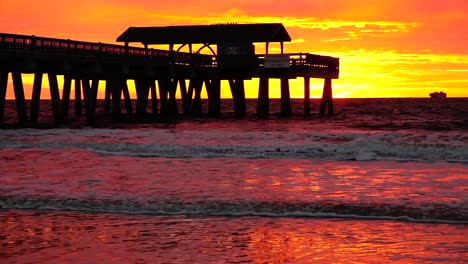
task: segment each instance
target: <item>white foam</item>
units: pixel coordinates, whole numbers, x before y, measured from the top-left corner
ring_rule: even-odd
[[[0,197],[0,209],[23,209],[70,211],[81,211],[107,213],[172,215],[236,216],[286,217],[354,218],[359,219],[379,219],[405,221],[462,224],[467,224],[467,213],[466,208],[448,207],[440,204],[436,207],[445,212],[451,212],[447,214],[439,214],[440,211],[428,210],[429,206],[425,208],[386,205],[380,204],[376,207],[371,205],[361,204],[348,204],[344,203],[332,204],[318,202],[309,204],[280,203],[246,202],[209,201],[191,202],[185,202],[170,200],[153,200],[147,201],[125,200],[83,200],[74,198],[30,197]]]
[[[228,132],[216,129],[205,131],[157,129],[134,129],[130,130],[116,129],[60,129],[42,130],[27,129],[23,130],[0,130],[0,148],[42,148],[59,149],[78,148],[100,154],[130,156],[156,156],[178,158],[190,158],[195,157],[206,158],[229,157],[254,158],[309,158],[339,160],[373,160],[428,161],[468,162],[468,139],[463,132],[437,133],[429,134],[399,131],[381,132],[355,131],[333,131],[329,133],[320,132],[270,131],[266,133],[255,131],[251,132],[239,131]]]

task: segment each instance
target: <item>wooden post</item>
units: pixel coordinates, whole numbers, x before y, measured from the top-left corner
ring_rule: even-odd
[[[214,110],[217,117],[218,116],[221,114],[221,80],[215,78],[213,86],[214,84],[215,101],[214,99],[215,106]]]
[[[151,80],[150,88],[151,94],[152,111],[153,115],[157,115],[158,113],[158,107],[157,98],[156,87],[155,80]]]
[[[246,115],[246,104],[245,91],[244,80],[242,79],[240,79],[236,81],[239,91],[239,116],[240,118],[244,118]]]
[[[27,114],[26,103],[24,93],[22,78],[21,73],[17,72],[12,72],[13,83],[15,96],[16,100],[16,107],[19,120],[20,123],[23,123],[27,121]]]
[[[196,84],[197,81],[194,79],[190,79],[187,93],[186,98],[186,106],[188,109],[188,113],[191,113],[193,101],[193,95]]]
[[[191,111],[191,113],[198,116],[202,114],[202,110],[201,93],[203,85],[203,80],[199,79],[193,80],[194,82],[194,90],[195,94],[194,98],[192,102]]]
[[[112,79],[111,78],[110,83],[112,94],[112,117],[115,119],[119,119],[121,116],[121,103],[122,87],[118,80]]]
[[[49,84],[50,88],[50,93],[52,104],[52,108],[54,116],[55,121],[57,124],[61,122],[62,122],[62,117],[61,106],[60,97],[57,79],[57,75],[53,73],[48,73]]]
[[[31,103],[30,116],[30,121],[37,124],[39,112],[40,99],[42,83],[43,73],[35,73],[34,78],[33,88],[32,95]]]
[[[291,114],[291,105],[290,98],[289,83],[289,79],[287,78],[281,78],[281,115],[284,116],[290,116]]]
[[[3,122],[4,112],[5,106],[5,102],[6,94],[8,83],[8,72],[0,72],[0,122]]]
[[[242,118],[245,117],[246,113],[245,90],[244,92],[244,80],[242,79],[232,79],[230,80],[229,80],[231,91],[234,103],[235,116],[238,118]]]
[[[208,106],[208,115],[212,117],[216,117],[219,116],[220,112],[220,80],[214,79],[210,80],[206,80],[205,83],[208,95],[208,101],[209,99]]]
[[[332,91],[331,79],[327,78],[324,82],[324,86],[323,91],[320,108],[320,115],[324,115],[327,107],[328,105],[328,114],[333,115],[334,113],[334,109]]]
[[[168,100],[168,110],[171,117],[175,117],[178,115],[178,111],[176,97],[176,92],[178,83],[178,79],[169,79],[168,82],[169,102]]]
[[[109,113],[111,109],[111,86],[109,84],[109,80],[106,80],[105,91],[104,109],[104,110],[105,113]]]
[[[62,98],[62,107],[63,115],[64,119],[67,119],[69,114],[69,107],[71,88],[71,82],[72,80],[70,75],[66,74],[64,76],[64,82]]]
[[[142,87],[142,81],[138,79],[135,79],[134,82],[135,87],[137,96],[136,109],[136,115],[139,116],[144,114],[145,113],[145,109],[143,107],[143,99],[142,99],[144,92],[143,94]]]
[[[259,90],[257,106],[257,116],[260,118],[268,118],[269,116],[269,78],[264,76],[261,76],[259,82]]]
[[[160,79],[159,81],[158,79],[158,83],[160,98],[161,105],[160,110],[160,114],[164,116],[165,115],[167,115],[168,111],[168,106],[167,97],[168,93],[167,88],[167,84],[166,84],[164,79]]]
[[[88,98],[88,102],[87,109],[88,107],[87,114],[87,120],[89,124],[94,124],[96,111],[96,105],[99,82],[99,79],[93,79],[91,83],[91,88],[88,93],[89,97]]]
[[[334,105],[333,101],[332,86],[332,81],[331,79],[327,79],[328,81],[329,96],[328,99],[328,113],[331,115],[335,114],[334,113]]]
[[[81,81],[78,77],[76,80],[75,78],[75,116],[81,116],[82,112],[81,94]]]
[[[81,81],[82,87],[83,99],[85,107],[85,111],[87,111],[87,108],[90,95],[90,90],[91,90],[90,86],[89,79],[82,79]]]
[[[305,116],[309,116],[310,114],[310,77],[304,77],[304,114]]]
[[[190,112],[190,103],[189,105],[190,100],[189,100],[187,92],[187,88],[186,84],[185,79],[180,79],[179,82],[181,94],[183,113],[185,114],[189,114]]]
[[[126,108],[126,111],[129,116],[133,115],[133,109],[131,100],[128,87],[127,82],[125,79],[121,79],[120,82],[120,84],[123,90],[124,99]]]
[[[142,82],[143,90],[142,88],[143,95],[142,100],[143,104],[143,108],[145,115],[147,112],[147,108],[148,104],[149,96],[151,81],[152,80],[143,80]]]

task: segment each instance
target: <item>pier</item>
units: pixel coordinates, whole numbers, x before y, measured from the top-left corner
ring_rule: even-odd
[[[246,114],[246,103],[244,81],[254,78],[259,78],[257,105],[258,118],[269,118],[269,79],[280,79],[281,89],[281,115],[287,117],[291,114],[289,79],[304,78],[304,115],[310,115],[310,78],[324,79],[323,94],[320,106],[320,114],[333,114],[332,79],[339,78],[339,58],[306,53],[284,53],[284,43],[292,40],[282,24],[223,24],[196,26],[140,27],[130,27],[117,38],[120,45],[23,35],[0,33],[0,124],[3,120],[9,77],[12,81],[19,123],[37,123],[39,114],[42,79],[46,73],[49,81],[53,115],[56,123],[66,122],[70,114],[70,95],[74,84],[74,114],[80,117],[84,105],[86,120],[92,125],[95,121],[98,89],[105,89],[104,108],[116,121],[124,114],[132,117],[151,114],[158,117],[175,118],[180,114],[198,116],[202,114],[201,92],[204,86],[208,97],[208,116],[219,117],[221,109],[221,80],[228,80],[233,100],[236,117],[243,118]],[[33,74],[34,78],[30,103],[28,108],[25,98],[22,74]],[[269,49],[271,43],[280,43],[280,54],[271,54]],[[129,81],[135,82],[136,98],[131,98],[128,86]],[[256,52],[254,43],[265,43],[265,52]],[[57,79],[59,75],[63,75],[64,83],[60,90]],[[153,49],[151,45],[167,45],[168,49]],[[146,113],[150,101],[153,113]],[[180,101],[175,97],[178,88],[181,96]],[[105,87],[99,87],[99,81],[105,81]],[[130,46],[136,42],[143,47]],[[132,105],[132,99],[136,99],[136,105]],[[189,52],[181,52],[184,47]],[[122,99],[125,107],[123,112]]]

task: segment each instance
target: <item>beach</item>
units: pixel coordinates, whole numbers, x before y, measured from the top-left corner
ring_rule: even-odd
[[[279,101],[272,100],[272,117],[266,121],[254,118],[255,101],[248,101],[248,118],[235,120],[230,103],[223,100],[223,117],[216,119],[207,118],[181,119],[169,124],[128,122],[119,124],[102,122],[93,128],[78,119],[73,121],[72,127],[47,125],[48,129],[23,128],[0,129],[0,244],[0,262],[5,263],[339,263],[462,263],[468,258],[466,225],[468,221],[467,191],[468,139],[468,99],[448,99],[444,101],[432,101],[428,99],[337,99],[335,116],[321,117],[315,114],[307,118],[300,115],[302,100],[293,100],[294,115],[290,118],[279,118]],[[14,104],[8,102],[11,107],[6,113],[8,122],[14,123]],[[45,109],[41,120],[47,123],[52,119]]]

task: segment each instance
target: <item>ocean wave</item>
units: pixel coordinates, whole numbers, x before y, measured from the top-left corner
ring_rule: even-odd
[[[361,139],[339,144],[329,143],[319,143],[297,146],[278,145],[272,146],[213,145],[207,145],[157,144],[144,144],[125,142],[94,142],[90,143],[84,142],[35,143],[29,142],[0,142],[0,148],[29,148],[52,149],[81,149],[95,153],[104,155],[177,158],[224,158],[228,157],[239,158],[307,158],[337,160],[358,160],[362,161],[381,160],[406,161],[426,161],[430,162],[439,161],[468,163],[468,147],[462,145],[458,146],[442,144],[410,144]]]
[[[339,160],[386,160],[409,161],[439,161],[468,163],[468,138],[465,133],[456,132],[450,133],[434,133],[426,134],[407,132],[378,132],[350,131],[323,133],[325,132],[283,131],[220,131],[216,130],[200,131],[175,131],[168,129],[125,130],[119,129],[86,129],[80,130],[60,129],[38,130],[4,131],[0,132],[0,148],[82,149],[99,154],[125,156],[184,158],[220,158],[229,157],[252,158],[309,158]]]
[[[315,217],[338,218],[379,219],[420,222],[437,223],[468,224],[468,210],[464,205],[432,204],[396,205],[380,203],[354,203],[322,201],[312,202],[272,202],[250,201],[230,201],[214,200],[190,202],[171,200],[150,200],[142,201],[127,199],[115,200],[68,198],[44,197],[16,197],[0,196],[0,209],[24,209],[95,212],[100,213],[149,214],[160,215],[192,215],[215,216],[250,216],[273,217]]]

